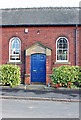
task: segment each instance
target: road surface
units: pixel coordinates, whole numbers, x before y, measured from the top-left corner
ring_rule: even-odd
[[[79,103],[77,102],[65,102],[49,101],[35,101],[29,100],[31,101],[27,100],[21,100],[7,99],[3,99],[2,102],[2,111],[0,108],[0,116],[1,114],[1,110],[2,112],[2,118],[79,118]],[[1,104],[1,100],[0,98],[0,102]],[[0,103],[0,107],[1,109],[1,105]]]

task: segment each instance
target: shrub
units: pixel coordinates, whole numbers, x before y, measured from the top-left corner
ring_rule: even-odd
[[[81,86],[81,68],[78,66],[60,66],[62,67],[57,67],[53,68],[53,72],[51,76],[51,79],[54,85],[58,84],[64,86],[64,87],[68,87],[68,84],[70,88],[74,88],[79,87]]]
[[[11,65],[2,65],[1,67],[0,65],[1,71],[1,75],[0,73],[1,79],[1,81],[3,85],[10,85],[10,87],[13,87],[19,85],[21,81],[20,74],[20,67],[19,66]]]

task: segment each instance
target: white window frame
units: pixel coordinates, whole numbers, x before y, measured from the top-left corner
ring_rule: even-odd
[[[69,42],[67,38],[65,37],[59,37],[56,41],[56,62],[68,62],[69,60]],[[68,60],[57,60],[57,43],[60,38],[65,38],[66,39],[68,44],[68,48],[67,53],[68,51],[67,56],[68,54],[67,59]]]
[[[10,39],[9,44],[9,62],[21,62],[21,41],[18,37],[14,37]],[[16,39],[18,39],[20,44],[20,60],[10,60],[10,54],[11,56],[10,52],[11,48],[10,49],[11,43],[12,41]]]

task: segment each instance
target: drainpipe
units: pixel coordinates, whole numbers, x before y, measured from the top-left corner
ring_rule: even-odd
[[[77,65],[77,26],[79,25],[76,24],[75,34],[75,38],[76,48],[76,67]]]

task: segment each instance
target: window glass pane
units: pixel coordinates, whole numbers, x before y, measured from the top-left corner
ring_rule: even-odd
[[[59,48],[62,48],[62,44],[59,44]]]
[[[58,54],[57,56],[57,60],[62,60],[62,54]]]
[[[16,42],[19,40],[14,40],[12,44],[12,49],[17,48],[15,49],[19,49],[19,42]]]
[[[62,60],[66,60],[66,55],[64,54],[62,54]]]
[[[62,50],[57,50],[57,54],[61,54],[62,52]]]
[[[62,44],[63,40],[61,39],[57,41],[59,42],[57,43]]]
[[[66,44],[66,40],[64,39],[63,38],[63,43]]]
[[[63,44],[63,49],[67,49],[67,44]]]

